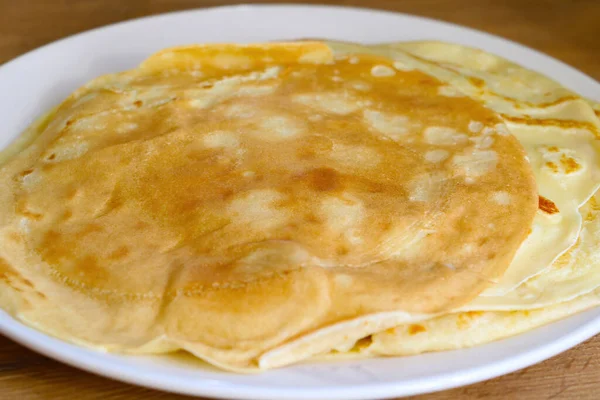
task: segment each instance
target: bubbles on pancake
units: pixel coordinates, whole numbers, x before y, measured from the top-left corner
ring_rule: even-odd
[[[257,109],[249,104],[241,103],[235,103],[226,106],[223,111],[223,115],[228,118],[239,118],[241,119],[250,118],[256,115]]]
[[[235,262],[235,272],[247,275],[253,275],[258,274],[267,275],[274,271],[284,271],[296,266],[309,264],[312,258],[311,254],[299,244],[285,241],[269,241],[262,244],[265,247],[259,247]],[[265,273],[264,268],[266,265],[270,266],[271,272]]]
[[[286,116],[270,116],[262,119],[259,125],[260,129],[258,132],[254,132],[255,136],[257,133],[262,138],[268,140],[275,140],[291,138],[300,134],[303,130],[302,126],[291,118]]]
[[[204,145],[209,148],[234,148],[239,146],[239,141],[235,134],[231,132],[223,131],[216,131],[208,134],[204,136],[203,141]]]
[[[359,63],[360,61],[360,59],[356,56],[351,56],[348,60],[349,63],[354,65]]]
[[[482,122],[471,120],[468,125],[468,130],[472,133],[476,134],[480,132],[483,128],[484,126]]]
[[[270,84],[264,84],[260,85],[246,85],[239,87],[236,93],[240,96],[248,96],[252,97],[265,96],[273,93],[277,90],[278,86],[274,84],[268,85]]]
[[[424,133],[425,141],[430,144],[439,145],[454,145],[466,142],[468,138],[467,134],[458,133],[454,128],[437,126],[432,126],[425,129]]]
[[[380,163],[381,157],[375,149],[364,146],[355,146],[338,143],[334,143],[333,147],[329,155],[329,157],[342,166],[349,168],[374,168]]]
[[[339,76],[332,76],[330,79],[334,82],[340,83],[338,82],[343,82],[343,78]]]
[[[334,280],[336,284],[341,286],[344,287],[349,287],[353,284],[354,280],[354,279],[351,275],[343,274],[336,274]]]
[[[433,173],[429,173],[417,176],[414,180],[409,183],[409,200],[416,202],[431,202],[441,197],[443,184],[447,179],[446,173],[440,172],[435,172]]]
[[[508,128],[505,124],[501,123],[499,123],[494,126],[496,134],[503,136],[507,136],[510,135],[510,132]]]
[[[371,75],[375,77],[390,77],[395,75],[396,73],[393,69],[387,66],[383,65],[376,65],[372,67],[371,71]]]
[[[216,66],[225,70],[236,68],[248,68],[253,65],[254,61],[251,57],[238,54],[228,54],[224,52],[213,55],[211,62]]]
[[[492,196],[492,200],[498,204],[501,205],[508,205],[511,203],[511,199],[510,194],[504,191],[496,191]]]
[[[39,170],[35,168],[31,168],[20,172],[14,179],[19,182],[24,189],[32,189],[35,185],[39,184],[42,178]]]
[[[469,140],[473,142],[475,146],[476,149],[485,149],[489,148],[493,145],[494,141],[494,138],[488,135],[484,135],[480,136],[470,137]]]
[[[70,141],[72,142],[58,144],[49,148],[44,157],[45,162],[55,163],[69,160],[77,158],[81,156],[87,152],[89,148],[87,141]]]
[[[364,220],[366,211],[364,205],[361,200],[349,194],[345,193],[341,196],[326,196],[321,202],[320,210],[326,226],[333,234],[338,235],[342,237],[352,244],[358,244],[362,243],[362,239],[359,234],[360,232],[360,227]]]
[[[364,118],[369,125],[377,131],[396,141],[409,132],[408,127],[409,118],[407,116],[390,114],[372,110],[365,110],[363,113]]]
[[[124,122],[117,127],[116,130],[117,133],[127,133],[132,131],[138,128],[140,126],[136,123],[130,122]]]
[[[474,150],[470,151],[468,150],[462,154],[453,156],[453,163],[465,177],[465,182],[469,183],[473,183],[474,179],[493,171],[496,167],[498,162],[498,156],[496,152],[492,150]]]
[[[445,150],[439,149],[435,150],[431,150],[425,153],[425,160],[432,163],[437,163],[443,161],[449,157],[449,152]]]
[[[281,207],[277,207],[274,203],[285,200],[286,196],[278,191],[270,189],[259,189],[246,192],[239,195],[230,202],[227,208],[227,213],[235,224],[245,226],[249,229],[260,231],[268,231],[285,223],[289,218],[289,211]]]
[[[350,84],[350,86],[354,89],[360,91],[367,91],[371,89],[372,88],[371,85],[365,82],[361,81],[355,81]]]
[[[330,93],[310,93],[300,94],[293,96],[292,100],[297,103],[313,108],[325,113],[330,113],[338,115],[346,115],[354,112],[360,108],[359,104],[348,96],[342,93],[328,92]]]
[[[278,77],[281,70],[281,67],[269,67],[262,71],[255,71],[245,75],[237,75],[220,79],[215,82],[205,82],[205,87],[186,91],[187,102],[190,107],[204,109],[225,101],[234,96],[244,96],[255,97],[267,95],[274,93],[278,88],[278,83],[272,79]]]

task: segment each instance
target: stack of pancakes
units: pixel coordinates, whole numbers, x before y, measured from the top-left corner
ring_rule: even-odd
[[[21,321],[44,332],[83,346],[123,353],[167,353],[182,349],[223,369],[243,372],[278,367],[309,359],[403,355],[470,346],[506,337],[600,304],[600,197],[593,197],[600,184],[600,107],[547,78],[483,51],[445,43],[417,42],[365,46],[348,43],[308,41],[249,45],[206,45],[167,49],[149,58],[134,70],[97,78],[72,94],[0,154],[0,306]]]

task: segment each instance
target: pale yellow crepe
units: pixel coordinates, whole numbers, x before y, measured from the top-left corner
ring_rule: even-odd
[[[401,69],[388,58],[370,55],[335,58],[328,46],[318,42],[260,45],[212,45],[177,48],[158,53],[135,70],[98,78],[74,93],[18,145],[0,168],[0,306],[28,325],[70,341],[110,351],[156,353],[184,349],[224,369],[245,370],[275,366],[329,350],[341,333],[346,342],[406,322],[453,310],[472,299],[503,274],[529,231],[539,202],[533,172],[521,146],[495,113],[469,97],[448,97],[443,94],[444,83],[425,73]],[[308,350],[286,356],[285,348],[292,343],[311,343]]]

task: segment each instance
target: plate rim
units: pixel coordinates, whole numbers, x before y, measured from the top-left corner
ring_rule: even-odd
[[[439,377],[426,377],[414,380],[409,387],[402,387],[402,382],[373,383],[353,386],[347,385],[323,388],[281,387],[252,386],[245,384],[227,384],[232,386],[206,386],[200,391],[195,386],[174,387],[172,383],[165,384],[160,381],[160,370],[140,375],[128,366],[115,365],[113,361],[103,360],[107,353],[88,349],[56,338],[30,327],[15,319],[4,311],[0,309],[0,333],[31,350],[78,369],[104,377],[131,384],[179,394],[238,400],[278,400],[282,398],[304,400],[328,399],[333,400],[358,400],[368,398],[378,399],[402,397],[429,393],[461,387],[510,373],[525,368],[561,353],[600,333],[600,316],[592,319],[557,340],[548,342],[529,351],[519,353],[517,356],[510,355],[492,365],[494,369],[487,366],[483,373],[476,366]],[[106,365],[93,363],[97,360],[103,361]],[[119,358],[128,356],[114,355]],[[327,396],[322,394],[327,390]],[[461,349],[451,351],[460,352]],[[67,349],[65,353],[60,352]]]
[[[74,367],[96,374],[132,384],[171,392],[220,398],[251,399],[278,399],[282,397],[304,399],[360,399],[366,396],[381,398],[414,395],[449,389],[482,381],[522,369],[554,356],[600,333],[600,316],[591,319],[557,339],[551,340],[528,351],[506,357],[481,371],[482,366],[473,367],[436,377],[412,378],[410,386],[403,382],[376,382],[358,385],[336,385],[326,389],[316,388],[252,386],[238,383],[227,383],[235,387],[219,386],[207,386],[200,391],[192,386],[178,388],[147,373],[142,377],[135,371],[127,371],[127,366],[111,367],[112,361],[106,359],[103,353],[85,349],[45,334],[25,325],[0,309],[0,333],[32,350]],[[83,31],[46,44],[20,55],[0,65],[0,78],[7,68],[26,61],[29,57],[65,42],[82,38],[123,25],[147,22],[154,19],[178,17],[195,13],[218,12],[245,12],[249,10],[272,9],[311,9],[335,11],[346,10],[370,14],[382,14],[407,18],[420,22],[429,22],[476,34],[486,40],[498,41],[506,46],[518,48],[555,65],[581,80],[588,80],[600,88],[600,82],[560,60],[532,48],[510,40],[465,26],[432,18],[380,9],[350,6],[291,4],[247,4],[227,5],[174,11],[125,20]],[[63,355],[59,352],[65,345],[67,350]],[[109,365],[95,364],[98,359]],[[328,390],[325,397],[323,390]]]

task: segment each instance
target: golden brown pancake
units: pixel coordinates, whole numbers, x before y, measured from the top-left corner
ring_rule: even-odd
[[[382,312],[437,313],[453,309],[472,299],[504,272],[528,232],[538,205],[537,188],[523,149],[496,114],[468,97],[452,98],[438,94],[442,82],[424,73],[395,68],[392,60],[367,54],[335,58],[327,46],[319,43],[193,46],[162,51],[131,71],[99,78],[74,93],[40,126],[33,142],[0,168],[0,270],[3,278],[0,305],[22,320],[52,334],[81,344],[119,351],[157,353],[183,348],[226,369],[252,368],[260,353],[338,322]]]

